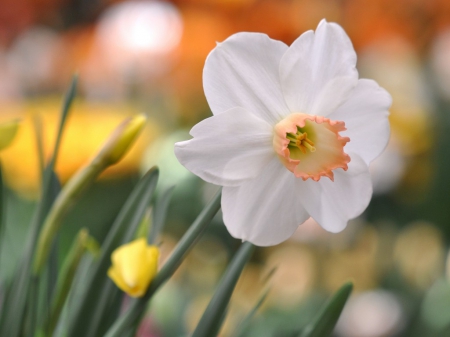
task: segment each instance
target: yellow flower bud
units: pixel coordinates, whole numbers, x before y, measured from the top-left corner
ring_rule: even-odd
[[[112,265],[108,271],[108,275],[118,287],[132,297],[140,297],[144,295],[149,285],[155,276],[157,272],[159,253],[158,247],[154,246],[149,246],[145,238],[140,238],[116,249],[111,255]]]
[[[17,132],[20,121],[17,119],[5,123],[1,123],[0,126],[0,150],[4,149],[6,147],[11,143],[15,136]]]
[[[126,119],[122,124],[118,126],[111,136],[104,145],[97,157],[98,158],[105,161],[109,165],[117,163],[127,152],[130,147],[135,141],[137,137],[143,129],[147,120],[146,116],[141,114],[131,118]]]

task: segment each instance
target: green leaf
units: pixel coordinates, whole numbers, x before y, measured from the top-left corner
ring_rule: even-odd
[[[62,136],[67,119],[68,115],[74,99],[76,95],[76,91],[78,80],[78,74],[74,74],[72,78],[70,86],[64,98],[60,121],[56,140],[54,144],[54,148],[52,157],[50,161],[49,168],[52,170],[54,170],[59,152]]]
[[[237,337],[245,337],[245,332],[256,313],[265,301],[269,293],[270,289],[268,287],[263,293],[260,297],[257,302],[252,309],[242,320],[236,328],[232,336]]]
[[[85,292],[84,280],[88,278],[90,271],[95,259],[92,254],[84,254],[79,264],[69,293],[58,321],[56,328],[52,337],[67,337],[69,329],[69,318],[72,308],[77,308],[80,304],[80,296]]]
[[[69,292],[77,269],[81,260],[82,256],[86,249],[86,243],[89,237],[86,229],[81,229],[77,236],[77,237],[73,243],[71,248],[64,261],[61,271],[58,276],[57,283],[55,287],[55,295],[52,300],[51,305],[51,310],[50,315],[46,323],[44,328],[50,337],[51,336],[55,328],[64,304]]]
[[[312,322],[305,327],[303,331],[300,335],[300,337],[327,337],[331,336],[332,332],[351,293],[353,288],[353,283],[349,282],[341,287],[334,295],[324,306],[321,311]]]
[[[154,208],[152,226],[148,234],[148,244],[155,244],[156,239],[157,239],[161,232],[165,223],[166,218],[174,186],[172,186],[165,190],[157,201]]]
[[[5,212],[6,210],[5,189],[4,191],[3,172],[2,167],[0,162],[0,255],[2,252],[2,244],[4,237],[4,225],[6,221],[6,216]],[[0,304],[0,322],[1,320],[1,302]],[[1,255],[0,257],[0,271],[1,269]],[[0,283],[2,281],[1,277],[0,279]]]
[[[60,142],[69,111],[75,95],[77,80],[77,76],[74,76],[69,89],[65,97],[62,109],[57,139],[55,143],[52,157],[48,165],[43,174],[42,193],[41,198],[36,208],[30,227],[27,240],[25,246],[25,253],[14,277],[11,289],[8,295],[8,302],[5,304],[8,308],[4,318],[0,324],[0,336],[17,337],[23,328],[24,319],[27,297],[29,295],[33,298],[34,294],[29,294],[32,261],[34,254],[38,234],[45,218],[54,201],[59,190],[59,183],[54,170],[60,146]]]
[[[113,251],[122,244],[131,240],[149,204],[156,186],[159,173],[158,168],[153,168],[141,179],[128,198],[113,224],[102,246],[101,255],[98,260],[92,266],[87,276],[83,282],[84,291],[79,294],[79,300],[78,305],[74,305],[68,325],[68,337],[89,336],[98,336],[97,329],[100,323],[97,320],[96,311],[104,314],[103,308],[107,305],[102,298],[101,292],[106,282],[111,283],[107,276],[107,271],[111,264],[110,258]],[[115,287],[111,287],[114,291],[118,291]]]
[[[129,331],[137,329],[138,325],[144,314],[149,300],[158,289],[162,285],[170,278],[199,239],[207,226],[220,208],[221,192],[219,191],[214,197],[212,201],[206,206],[185,234],[181,239],[168,259],[156,276],[144,296],[133,301],[128,309],[114,324],[105,335],[105,337],[122,337],[125,333],[129,333]]]
[[[423,322],[424,322],[436,332],[441,332],[450,326],[450,283],[445,279],[438,279],[427,291],[421,305],[421,317]]]
[[[228,266],[214,295],[204,313],[192,336],[193,337],[204,337],[217,336],[223,321],[225,315],[225,311],[227,307],[233,291],[245,265],[250,258],[254,250],[254,246],[249,242],[243,243],[231,262]]]
[[[52,173],[49,176],[49,184],[44,197],[37,206],[30,228],[30,232],[25,247],[25,253],[15,274],[14,275],[5,306],[8,308],[5,312],[0,328],[0,336],[14,337],[19,336],[20,332],[24,328],[25,310],[27,303],[27,296],[35,300],[37,295],[31,292],[38,291],[36,287],[32,288],[30,294],[31,268],[33,255],[38,229],[56,196],[58,190],[59,184],[56,174]],[[34,309],[29,313],[33,316]],[[33,302],[34,304],[38,302]]]
[[[6,209],[7,205],[6,200],[6,190],[4,185],[3,176],[3,172],[2,167],[0,162],[0,256],[2,252],[2,243],[4,243],[6,230],[5,232],[6,214]],[[0,330],[2,326],[2,322],[7,311],[6,309],[7,297],[10,293],[10,289],[11,287],[8,281],[0,276]],[[2,270],[1,261],[1,255],[0,258],[0,271]],[[1,337],[1,331],[0,334]]]
[[[35,135],[36,144],[38,161],[39,165],[39,169],[40,175],[42,175],[44,171],[45,166],[45,162],[43,134],[43,130],[42,119],[40,115],[36,113],[32,115],[33,127]]]

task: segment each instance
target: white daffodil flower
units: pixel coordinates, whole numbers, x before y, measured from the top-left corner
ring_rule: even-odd
[[[371,198],[372,188],[368,165],[385,149],[389,136],[388,109],[391,104],[391,96],[373,80],[359,79],[355,66],[357,58],[350,39],[339,25],[322,20],[315,31],[306,31],[290,47],[263,34],[255,33],[238,33],[219,43],[207,58],[203,75],[205,95],[214,115],[191,128],[193,139],[175,144],[175,155],[185,167],[208,182],[223,186],[222,203],[224,223],[234,237],[262,246],[277,244],[289,238],[300,224],[312,217],[325,229],[331,232],[338,232],[344,229],[349,219],[355,218],[365,210]]]

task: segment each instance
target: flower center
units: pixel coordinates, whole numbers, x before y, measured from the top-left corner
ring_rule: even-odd
[[[302,132],[301,128],[297,126],[297,131],[295,134],[291,133],[286,133],[286,138],[290,141],[288,147],[289,148],[298,148],[304,154],[306,154],[308,149],[311,152],[315,152],[316,148],[314,147],[314,143],[309,139],[308,138],[307,132]]]
[[[274,130],[273,146],[281,161],[295,176],[307,181],[308,177],[317,182],[323,175],[334,180],[333,170],[339,168],[347,170],[350,158],[344,151],[344,146],[351,139],[339,135],[339,132],[346,130],[344,121],[333,121],[327,118],[300,113],[293,113],[275,125]]]

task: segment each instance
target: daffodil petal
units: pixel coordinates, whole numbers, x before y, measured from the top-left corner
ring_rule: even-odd
[[[367,165],[361,157],[353,153],[349,153],[351,160],[348,166],[348,170],[338,169],[334,170],[334,182],[329,179],[322,179],[318,182],[297,180],[297,189],[302,195],[302,204],[310,215],[315,220],[326,230],[332,232],[340,232],[346,227],[348,220],[355,218],[363,212],[369,204],[372,194],[372,185],[370,176]]]
[[[349,136],[350,142],[345,146],[345,151],[356,153],[368,164],[378,156],[384,149],[388,143],[390,130],[388,117],[389,113],[388,109],[392,103],[392,99],[388,92],[382,88],[374,80],[361,79],[348,100],[329,116],[330,119],[345,120],[347,130],[341,133],[344,136]]]
[[[295,188],[295,176],[285,168],[278,158],[274,158],[257,178],[246,182],[237,187],[224,187],[222,194],[222,205],[224,222],[231,235],[242,240],[251,242],[259,246],[275,245],[289,238],[297,228],[301,224],[308,219],[309,215],[302,206],[302,202]]]
[[[235,107],[242,107],[270,123],[276,122],[289,112],[282,93],[278,70],[281,57],[288,48],[284,43],[270,39],[267,35],[258,33],[239,33],[231,36],[222,43],[218,43],[216,47],[209,55],[206,61],[203,73],[204,92],[214,116]]]
[[[206,119],[196,125],[190,132],[195,138],[175,144],[175,154],[182,165],[206,181],[214,184],[226,186],[236,186],[249,179],[256,178],[265,166],[275,155],[272,146],[272,128],[268,123],[242,108],[234,108],[225,112]]]
[[[280,62],[280,77],[285,100],[291,112],[306,113],[312,115],[328,116],[348,98],[357,83],[358,73],[355,67],[356,63],[356,54],[350,40],[340,25],[322,20],[315,32],[309,31],[301,35],[287,50]]]

